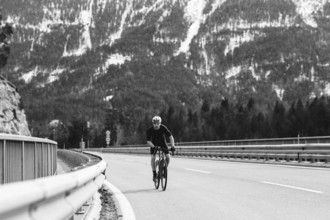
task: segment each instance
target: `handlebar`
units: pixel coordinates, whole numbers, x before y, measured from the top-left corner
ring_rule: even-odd
[[[161,150],[161,147],[159,146],[154,146],[154,150],[155,149],[153,154],[155,155],[157,152],[157,151]],[[176,150],[175,147],[171,147],[170,149],[167,149],[172,152],[172,156],[174,156],[174,151]]]

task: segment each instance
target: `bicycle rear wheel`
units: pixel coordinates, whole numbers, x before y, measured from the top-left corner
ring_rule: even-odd
[[[154,182],[155,189],[158,189],[160,184],[160,176],[159,167],[159,163],[160,162],[156,161],[156,169],[157,177],[155,181]]]
[[[167,184],[168,176],[167,164],[166,161],[162,160],[164,161],[161,161],[159,168],[161,172],[160,178],[162,187],[162,190],[165,191],[166,189]]]

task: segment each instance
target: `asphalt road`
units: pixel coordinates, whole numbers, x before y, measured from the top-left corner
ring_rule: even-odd
[[[234,219],[282,219],[311,219],[326,220],[330,219],[330,168],[313,168],[246,163],[180,158],[173,157],[169,169],[168,188],[164,191],[154,189],[150,164],[150,156],[140,156],[120,154],[102,154],[108,163],[107,174],[107,180],[117,187],[126,197],[132,206],[137,220],[147,220],[152,219],[165,220],[187,219],[191,220]]]

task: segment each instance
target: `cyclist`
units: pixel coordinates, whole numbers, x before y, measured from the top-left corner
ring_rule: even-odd
[[[151,159],[151,164],[153,175],[153,180],[155,181],[157,177],[156,171],[155,158],[156,158],[155,154],[155,150],[156,150],[155,146],[159,146],[164,153],[165,153],[167,163],[169,166],[170,160],[169,150],[166,141],[166,137],[168,137],[170,141],[171,145],[171,152],[175,151],[174,140],[174,139],[171,133],[167,128],[165,125],[161,124],[162,119],[158,116],[154,116],[152,119],[152,124],[154,125],[147,129],[146,133],[146,137],[147,143],[150,147]]]

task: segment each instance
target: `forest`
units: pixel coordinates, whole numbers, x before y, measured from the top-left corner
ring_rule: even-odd
[[[330,134],[330,98],[324,97],[316,97],[305,103],[300,100],[294,102],[289,106],[280,101],[275,102],[273,108],[269,107],[264,111],[258,111],[258,108],[253,98],[249,98],[247,105],[239,105],[232,103],[226,99],[222,100],[220,104],[212,107],[206,100],[198,111],[194,112],[187,112],[170,107],[167,111],[160,114],[163,120],[163,124],[169,128],[177,142],[228,140],[251,139],[274,138],[294,137],[325,136]],[[89,141],[89,147],[105,147],[105,130],[111,130],[111,146],[117,145],[134,144],[145,144],[145,131],[151,124],[151,119],[149,116],[141,117],[138,128],[132,135],[132,140],[118,140],[120,136],[118,128],[118,124],[129,126],[129,121],[125,121],[121,113],[113,108],[107,108],[104,123],[104,128],[100,130],[92,129],[87,128],[87,121],[82,118],[75,117],[68,124],[55,127],[54,133],[50,134],[49,138],[54,139],[59,142],[59,147],[65,146],[68,148],[78,146],[82,136],[85,142]]]

